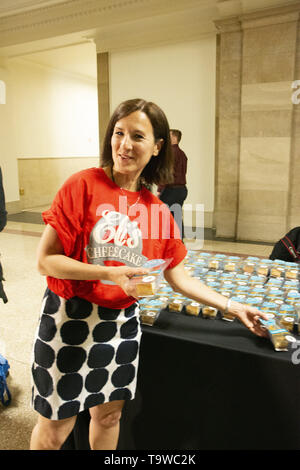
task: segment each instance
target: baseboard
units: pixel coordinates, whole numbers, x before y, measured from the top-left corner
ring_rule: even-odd
[[[20,200],[16,201],[14,201],[6,202],[6,209],[8,213],[9,214],[13,214],[21,212],[22,208],[22,205]]]

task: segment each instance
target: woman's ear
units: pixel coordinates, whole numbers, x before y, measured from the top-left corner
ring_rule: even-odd
[[[153,151],[153,156],[157,156],[159,153],[164,143],[164,139],[159,139],[155,144],[154,153]]]

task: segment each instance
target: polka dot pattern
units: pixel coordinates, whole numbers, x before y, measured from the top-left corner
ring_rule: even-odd
[[[55,294],[47,288],[46,295],[44,298],[46,299],[45,305],[44,308],[44,313],[47,314],[51,315],[56,313],[60,306],[60,298]]]
[[[57,385],[57,391],[60,397],[64,400],[68,401],[78,397],[78,396],[82,390],[83,384],[83,380],[81,375],[77,373],[73,374],[67,374],[63,376],[62,376]]]
[[[108,322],[103,322],[95,326],[94,330],[93,331],[93,337],[95,342],[107,342],[111,340],[115,335],[117,330],[117,327],[115,322],[107,321]]]
[[[57,327],[56,329],[55,320],[49,315],[45,315],[44,313],[41,318],[39,330],[39,337],[44,341],[51,341],[54,337],[56,333]]]
[[[72,299],[67,300],[66,305],[66,312],[68,317],[72,319],[85,319],[89,317],[91,315],[93,307],[91,303],[83,299],[77,297],[73,297]]]
[[[33,370],[33,374],[34,380],[40,395],[44,397],[50,396],[53,391],[53,383],[52,378],[47,370],[41,367],[37,367]]]
[[[104,344],[97,344],[92,347],[89,354],[88,361],[88,365],[91,369],[92,368],[104,367],[110,364],[113,358],[114,354],[114,350],[113,346]]]
[[[101,390],[104,386],[106,383],[108,379],[108,371],[104,368],[100,368],[102,369],[95,369],[88,373],[87,378],[86,376],[85,386],[88,391],[92,393],[93,392],[97,392]]]
[[[68,321],[63,324],[60,330],[62,340],[65,344],[76,345],[80,345],[85,341],[89,333],[88,323],[80,320],[74,320],[72,321]]]
[[[125,309],[110,309],[98,306],[78,297],[66,300],[47,289],[43,298],[42,309],[33,348],[32,381],[32,407],[43,416],[49,419],[59,420],[74,416],[85,409],[114,400],[132,400],[135,395],[138,356],[141,332],[137,303]]]
[[[43,367],[47,369],[51,367],[55,359],[55,354],[53,349],[49,345],[38,339],[37,339],[34,350],[35,360],[35,361],[38,365]]]
[[[86,358],[86,353],[83,348],[79,348],[68,346],[64,346],[57,352],[57,368],[62,372],[66,373],[70,373],[78,371],[83,365]]]
[[[133,362],[136,358],[138,353],[138,347],[139,345],[137,341],[123,341],[119,346],[116,353],[116,363],[119,364],[124,364]]]

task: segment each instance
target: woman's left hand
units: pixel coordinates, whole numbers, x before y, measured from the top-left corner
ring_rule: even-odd
[[[264,313],[253,307],[233,301],[232,302],[229,311],[233,314],[253,333],[259,336],[264,337],[268,336],[267,330],[263,326],[260,321],[260,319],[268,320],[268,316]]]

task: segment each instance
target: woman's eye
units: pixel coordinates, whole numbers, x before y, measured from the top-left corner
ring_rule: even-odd
[[[144,137],[142,135],[136,134],[135,138],[136,137],[138,139],[143,139]]]

